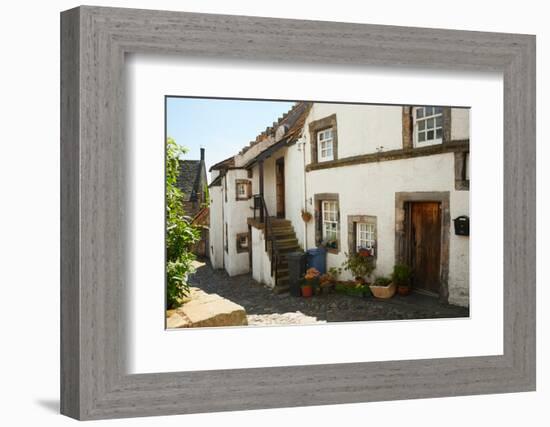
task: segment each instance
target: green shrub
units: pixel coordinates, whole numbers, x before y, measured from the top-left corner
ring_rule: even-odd
[[[381,276],[377,276],[375,279],[374,284],[376,286],[388,286],[392,281],[390,278]]]
[[[172,138],[168,138],[166,149],[166,271],[167,293],[167,308],[172,308],[178,305],[183,297],[189,294],[188,275],[194,271],[192,264],[195,257],[191,250],[192,245],[201,239],[199,229],[191,225],[191,218],[187,217],[183,209],[183,194],[176,184],[179,173],[179,157],[188,151],[177,144]]]
[[[402,264],[398,264],[394,266],[392,275],[392,279],[395,284],[402,286],[409,286],[410,282],[410,279],[412,275],[412,270],[408,265]]]
[[[366,279],[373,272],[375,268],[374,263],[374,257],[370,256],[361,253],[347,254],[346,252],[346,259],[342,265],[345,270],[350,270],[355,277],[360,277]]]

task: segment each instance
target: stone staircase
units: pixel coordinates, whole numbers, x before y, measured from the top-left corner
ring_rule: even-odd
[[[303,250],[299,245],[294,229],[290,221],[286,219],[276,218],[270,218],[273,234],[276,240],[276,244],[281,258],[277,267],[277,283],[273,290],[276,293],[280,293],[288,291],[289,287],[289,277],[288,262],[284,255],[291,252],[302,252]],[[273,261],[272,252],[271,247],[268,247],[268,255],[272,263]]]

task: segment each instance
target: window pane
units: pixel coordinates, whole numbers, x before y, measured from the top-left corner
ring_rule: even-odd
[[[427,140],[431,140],[434,139],[434,132],[435,131],[431,130],[427,132]]]
[[[441,107],[434,107],[434,114],[441,114],[443,110],[443,108]]]
[[[436,119],[436,125],[437,127],[441,127],[442,125],[442,116],[438,116]]]
[[[440,127],[438,130],[437,128],[436,134],[436,138],[438,139],[442,138],[442,130]]]
[[[424,142],[425,140],[425,132],[420,132],[418,135],[418,141],[420,142]]]
[[[420,130],[424,130],[425,128],[425,124],[426,124],[425,120],[422,120],[418,122],[418,129]]]
[[[424,112],[423,108],[420,107],[416,109],[416,117],[418,118],[422,118],[424,116]]]
[[[425,107],[426,116],[430,116],[433,115],[433,107]]]
[[[427,120],[427,128],[430,129],[434,128],[434,119],[432,118]]]

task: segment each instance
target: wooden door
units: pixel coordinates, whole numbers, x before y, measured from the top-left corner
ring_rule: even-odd
[[[276,161],[276,211],[277,217],[281,218],[285,218],[285,187],[284,164],[284,158],[281,158]]]
[[[441,216],[440,203],[436,202],[415,202],[410,204],[410,256],[410,260],[414,273],[414,287],[439,294],[440,282],[441,232]]]

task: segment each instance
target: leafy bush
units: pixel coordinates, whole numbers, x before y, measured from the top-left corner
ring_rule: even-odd
[[[388,286],[392,281],[390,278],[381,276],[377,276],[374,282],[375,287],[376,286]]]
[[[188,275],[194,271],[192,264],[195,257],[191,250],[192,245],[200,239],[200,233],[198,229],[191,225],[191,218],[187,217],[183,209],[183,194],[176,184],[179,173],[179,157],[188,151],[177,144],[172,138],[167,138],[166,159],[166,265],[167,287],[167,307],[172,308],[178,305],[183,297],[189,294]]]
[[[350,270],[355,277],[367,278],[373,272],[375,268],[374,263],[374,257],[360,253],[349,254],[345,253],[347,258],[342,265],[345,270]]]
[[[400,286],[409,286],[410,282],[410,279],[412,275],[412,270],[408,265],[402,264],[395,265],[393,270],[392,277],[393,282]]]

